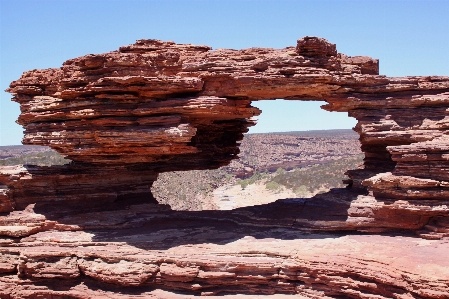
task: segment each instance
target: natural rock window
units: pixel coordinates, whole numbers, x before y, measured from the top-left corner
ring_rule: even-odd
[[[346,112],[357,120],[356,130],[360,136],[361,148],[365,156],[363,169],[347,171],[352,191],[373,196],[377,201],[412,200],[426,200],[436,205],[448,198],[446,160],[446,121],[449,85],[447,77],[417,77],[389,78],[378,74],[378,60],[362,56],[350,57],[337,52],[335,45],[315,36],[298,39],[296,46],[282,49],[254,48],[239,50],[222,49],[214,50],[206,46],[184,45],[154,40],[142,40],[109,53],[84,56],[66,61],[61,68],[25,72],[19,80],[12,82],[8,90],[21,105],[22,112],[18,121],[25,129],[24,144],[47,145],[74,161],[70,166],[14,168],[2,171],[3,193],[1,199],[3,211],[22,209],[38,200],[40,205],[51,205],[62,200],[65,204],[87,208],[92,207],[112,208],[146,200],[154,202],[150,190],[159,173],[170,171],[212,169],[227,165],[237,157],[239,143],[261,110],[250,105],[254,101],[282,98],[289,100],[323,100],[328,103],[322,108],[329,111]],[[447,215],[447,210],[443,209],[425,215],[429,217]],[[77,182],[76,193],[72,183]]]
[[[436,76],[391,78],[378,74],[378,60],[367,57],[350,57],[337,52],[336,46],[321,38],[304,36],[294,46],[281,49],[255,48],[235,50],[151,40],[141,40],[108,53],[84,56],[66,61],[61,68],[28,71],[8,88],[22,108],[18,122],[25,127],[24,144],[49,146],[73,161],[70,165],[44,166],[0,166],[0,298],[45,297],[181,297],[193,295],[254,294],[296,294],[312,297],[445,298],[449,292],[447,242],[443,239],[449,237],[449,139],[448,134],[449,78]],[[309,198],[293,198],[262,205],[225,211],[175,211],[164,205],[156,204],[150,189],[161,172],[214,169],[227,165],[237,157],[239,143],[260,112],[251,102],[277,98],[300,101],[306,99],[327,101],[324,110],[347,113],[358,120],[356,126],[365,158],[363,169],[349,171],[348,189],[338,189]]]

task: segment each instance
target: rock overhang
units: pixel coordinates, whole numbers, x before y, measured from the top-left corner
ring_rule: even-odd
[[[325,100],[324,110],[346,112],[359,121],[354,129],[360,134],[361,148],[365,155],[363,170],[348,170],[348,182],[352,189],[370,193],[381,197],[439,200],[445,199],[447,180],[446,141],[449,98],[449,77],[429,76],[390,77],[379,75],[379,60],[364,56],[350,57],[337,52],[336,45],[317,37],[305,37],[298,40],[296,45],[282,49],[252,48],[239,50],[223,49],[155,40],[139,40],[135,43],[105,54],[91,54],[68,60],[58,69],[35,70],[24,73],[20,79],[12,82],[8,91],[14,94],[13,100],[20,103],[22,112],[17,121],[25,127],[24,144],[48,145],[71,159],[76,167],[100,173],[100,169],[116,169],[118,173],[139,170],[150,182],[156,173],[168,171],[218,168],[237,158],[239,142],[249,127],[255,124],[254,117],[262,111],[250,105],[252,101],[282,98],[290,100]],[[400,185],[385,184],[385,180],[369,180],[384,172],[397,178],[385,177],[393,181],[411,181]],[[431,190],[422,188],[413,178],[434,180],[440,182]],[[403,188],[399,192],[390,188]]]
[[[283,49],[252,48],[243,50],[212,49],[206,46],[183,45],[155,40],[142,40],[106,54],[88,55],[65,62],[61,68],[28,71],[8,89],[21,106],[19,121],[25,128],[24,143],[50,146],[73,160],[70,165],[46,167],[18,166],[0,168],[0,273],[0,297],[13,298],[48,296],[131,298],[145,296],[187,298],[168,290],[205,295],[229,293],[248,294],[298,294],[313,298],[353,297],[406,298],[443,298],[448,292],[447,242],[437,240],[449,237],[449,155],[448,138],[449,78],[436,76],[392,78],[378,75],[378,60],[363,56],[349,57],[336,51],[336,46],[321,38],[305,37],[296,46]],[[253,101],[273,98],[296,100],[326,100],[325,110],[347,112],[358,120],[356,128],[365,157],[363,169],[349,171],[349,189],[336,189],[309,199],[280,200],[271,204],[226,211],[176,212],[163,205],[156,205],[150,191],[151,185],[162,171],[217,168],[237,157],[239,140],[260,111],[250,106]],[[378,233],[390,231],[398,235],[400,239]],[[411,237],[408,232],[415,232],[428,241]]]
[[[259,110],[251,106],[251,101],[277,98],[294,99],[325,100],[330,94],[341,93],[345,76],[353,74],[376,73],[378,61],[367,57],[350,57],[336,53],[336,46],[321,38],[306,37],[297,41],[297,46],[283,49],[254,48],[239,50],[220,49],[212,51],[211,47],[180,44],[155,40],[139,40],[135,44],[122,47],[117,51],[97,55],[91,54],[66,61],[61,68],[25,72],[21,79],[12,82],[8,91],[15,95],[13,99],[21,104],[22,113],[17,121],[25,127],[24,143],[50,146],[71,159],[78,162],[112,164],[167,161],[168,155],[187,155],[204,152],[201,148],[219,147],[223,153],[216,158],[222,161],[235,158],[237,144],[229,140],[239,141],[249,126],[255,125],[252,117],[261,114]],[[195,134],[200,136],[204,127],[220,127],[217,123],[225,124],[226,134],[216,128],[214,136],[225,135],[228,140],[207,140],[203,137],[192,139]]]

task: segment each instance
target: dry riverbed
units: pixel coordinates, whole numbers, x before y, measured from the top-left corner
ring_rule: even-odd
[[[221,210],[229,210],[241,207],[259,205],[270,203],[282,198],[295,198],[297,197],[293,191],[284,188],[280,191],[272,191],[265,188],[264,180],[247,186],[243,189],[239,184],[235,185],[224,185],[214,190],[212,195],[214,204]]]

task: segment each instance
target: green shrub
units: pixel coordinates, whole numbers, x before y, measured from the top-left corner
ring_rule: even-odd
[[[266,189],[271,191],[278,192],[282,190],[283,188],[283,186],[276,182],[272,181],[269,181],[265,183],[265,187]]]
[[[242,188],[243,189],[244,189],[249,185],[253,184],[260,180],[270,178],[270,174],[266,173],[261,173],[256,171],[250,178],[244,179],[237,179],[237,184],[240,184]]]
[[[304,197],[308,196],[311,192],[309,192],[309,189],[304,185],[302,185],[298,187],[293,190],[295,194],[299,197]]]
[[[287,171],[284,169],[280,167],[279,167],[274,174],[277,175],[285,174]]]
[[[237,183],[240,184],[241,188],[244,189],[249,185],[249,180],[247,179],[239,179],[238,178]]]

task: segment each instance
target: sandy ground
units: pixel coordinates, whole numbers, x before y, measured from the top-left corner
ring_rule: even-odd
[[[213,193],[213,201],[220,210],[229,210],[241,207],[258,205],[270,203],[283,198],[296,198],[297,196],[290,190],[284,189],[280,192],[274,192],[266,189],[264,181],[249,185],[243,190],[240,185],[227,185],[217,188]]]

